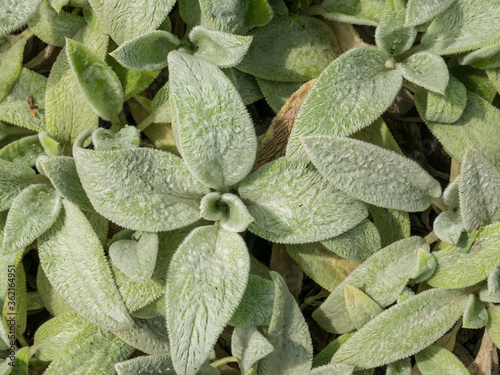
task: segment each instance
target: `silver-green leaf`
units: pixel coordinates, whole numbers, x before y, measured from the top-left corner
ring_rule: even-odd
[[[122,362],[115,363],[114,367],[118,375],[134,375],[143,373],[150,375],[176,375],[170,356],[166,354],[162,355],[141,356]]]
[[[442,57],[432,53],[422,51],[412,55],[399,64],[396,65],[401,71],[404,78],[414,83],[431,91],[444,95],[449,82],[449,74],[447,65]]]
[[[3,43],[0,46],[0,78],[1,76],[0,85],[0,102],[8,95],[18,78],[21,72],[24,49],[27,41],[25,38],[20,38],[16,36],[6,36]]]
[[[41,0],[5,0],[0,5],[0,37],[2,37],[21,27],[27,23],[36,12]]]
[[[417,34],[417,30],[413,27],[405,25],[405,3],[401,0],[386,0],[384,10],[379,25],[376,30],[375,37],[377,45],[388,53],[396,55],[408,50],[412,46]]]
[[[441,13],[449,7],[455,0],[442,0],[438,1],[432,0],[409,0],[407,5],[406,12],[406,25],[410,26],[414,26],[419,25],[431,20],[436,16]]]
[[[436,375],[446,373],[457,375],[471,375],[464,365],[456,356],[446,349],[442,347],[434,345],[432,345],[417,353],[415,356],[417,366],[422,375]]]
[[[15,198],[23,189],[27,187],[33,182],[35,182],[36,174],[32,168],[20,165],[0,159],[0,174],[2,177],[0,180],[0,211],[3,211],[9,208]]]
[[[231,352],[238,360],[239,365],[243,374],[248,374],[254,364],[271,353],[274,349],[273,345],[263,336],[255,326],[248,327],[235,327],[231,340]]]

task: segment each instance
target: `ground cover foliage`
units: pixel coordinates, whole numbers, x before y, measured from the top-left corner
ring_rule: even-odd
[[[497,374],[500,330],[500,3],[489,0],[325,0],[321,1],[245,0],[134,0],[8,0],[0,3],[0,350],[0,374],[116,374],[386,375]]]

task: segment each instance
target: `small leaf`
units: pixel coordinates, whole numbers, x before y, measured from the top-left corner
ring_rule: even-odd
[[[221,209],[218,205],[221,197],[221,194],[217,192],[210,192],[202,198],[200,205],[200,213],[203,218],[207,220],[213,221],[217,221],[221,219],[223,211]]]
[[[36,184],[30,186],[25,189],[14,199],[8,215],[4,230],[4,239],[2,249],[4,254],[14,252],[27,246],[35,240],[46,231],[55,223],[61,208],[61,201],[60,197],[54,189],[48,185],[42,184]]]
[[[38,135],[40,144],[41,144],[46,155],[50,157],[51,156],[58,156],[62,154],[63,148],[64,146],[62,145],[47,134],[47,133],[43,132],[39,132]]]
[[[114,72],[97,56],[93,54],[91,50],[80,43],[67,38],[66,46],[66,50],[71,66],[84,93],[87,99],[99,116],[106,120],[110,120],[122,110],[124,99],[120,81]]]
[[[31,167],[35,166],[37,157],[45,153],[41,144],[40,144],[38,135],[33,135],[22,138],[7,145],[0,149],[0,158],[14,163]]]
[[[452,123],[456,122],[461,116],[466,106],[467,98],[467,91],[465,87],[462,83],[452,76],[450,76],[449,84],[445,91],[444,95],[436,92],[421,90],[417,91],[415,95],[415,101],[420,114],[425,120],[433,122]]]
[[[457,244],[464,229],[464,224],[460,215],[452,211],[448,210],[440,213],[436,218],[433,224],[434,231],[438,238],[445,242],[452,244]]]
[[[286,375],[303,374],[309,372],[312,364],[313,351],[311,339],[306,322],[294,298],[288,289],[284,279],[277,272],[270,272],[275,286],[275,292],[273,306],[273,315],[266,334],[266,338],[274,348],[274,351],[259,361],[259,372],[263,374],[281,374]]]
[[[342,257],[356,262],[361,263],[376,252],[381,249],[381,242],[379,233],[374,224],[367,219],[365,219],[359,224],[348,231],[330,239],[321,242],[325,247]]]
[[[242,180],[250,171],[254,163],[257,145],[255,131],[250,117],[236,90],[229,80],[220,69],[208,62],[180,52],[173,52],[169,55],[170,89],[170,95],[172,106],[173,120],[172,124],[177,146],[187,166],[193,175],[203,183],[212,188],[217,189],[231,186]]]
[[[323,329],[329,332],[340,333],[349,332],[355,328],[346,309],[344,287],[348,285],[358,288],[364,288],[367,295],[382,307],[386,307],[396,300],[414,273],[419,249],[427,246],[421,237],[412,237],[394,243],[377,252],[360,265],[342,281],[321,306],[313,312],[313,317]]]
[[[458,176],[454,180],[449,183],[449,184],[443,192],[443,197],[442,195],[443,200],[448,207],[450,209],[454,209],[458,207],[459,205],[459,187],[460,177],[459,179]]]
[[[207,226],[194,229],[178,248],[172,259],[167,277],[166,289],[167,311],[166,317],[170,340],[172,361],[177,372],[183,375],[194,375],[205,361],[222,331],[230,319],[242,298],[247,284],[250,262],[247,248],[241,236],[213,226]]]
[[[500,13],[500,3],[492,3],[488,0],[478,0],[472,3],[468,0],[455,0],[446,10],[433,20],[426,32],[422,37],[421,44],[433,52],[441,55],[445,55],[468,51],[488,45],[499,42],[500,25],[497,21],[497,18]],[[446,4],[451,2],[448,0],[444,3]]]
[[[118,45],[120,45],[129,40],[149,32],[156,30],[162,23],[175,4],[175,0],[160,0],[152,2],[145,0],[138,0],[133,2],[124,2],[120,0],[88,0],[97,18],[101,23],[107,34],[109,34]]]
[[[500,305],[495,305],[489,309],[488,308],[488,313],[489,317],[488,322],[486,326],[487,332],[492,340],[498,348],[500,345]]]
[[[112,261],[115,265],[131,279],[150,278],[155,268],[158,249],[158,235],[155,233],[143,233],[140,237],[138,241],[130,240],[123,240],[114,242],[109,248],[109,254]]]
[[[468,293],[463,290],[454,290],[432,289],[423,292],[404,302],[396,305],[386,310],[365,325],[345,342],[335,354],[332,361],[346,363],[357,367],[368,368],[380,366],[409,356],[425,348],[434,342],[451,328],[463,312],[467,302]],[[376,343],[384,342],[383,347]]]
[[[128,148],[134,148],[139,146],[140,140],[140,132],[135,126],[125,126],[117,132],[101,128],[97,129],[92,132],[92,141],[95,150],[100,151],[114,150]]]
[[[406,51],[412,46],[418,31],[413,27],[408,27],[405,23],[405,3],[401,0],[386,0],[384,10],[379,25],[376,30],[375,37],[377,45],[388,53],[396,55]]]
[[[20,28],[27,23],[36,12],[41,0],[11,0],[0,3],[0,38],[8,34],[15,30]]]
[[[361,25],[369,25],[376,26],[379,22],[382,16],[385,2],[384,0],[350,0],[339,2],[336,0],[325,0],[318,6],[312,6],[308,9],[308,13],[313,14],[319,14],[330,20]]]
[[[249,327],[236,327],[231,338],[231,353],[237,358],[242,374],[248,374],[255,363],[269,355],[274,349],[273,345],[260,333],[256,327],[251,326]]]
[[[500,267],[496,267],[489,275],[487,281],[487,286],[481,290],[479,296],[481,301],[487,302],[500,303]]]
[[[29,25],[30,30],[32,30],[34,34],[44,42],[59,47],[65,47],[65,37],[70,38],[74,36],[78,31],[78,30],[86,25],[85,19],[83,17],[62,11],[57,11],[45,0],[40,5],[33,18],[30,20]]]
[[[155,122],[172,123],[172,108],[170,100],[169,91],[169,86],[168,81],[157,93],[151,103],[151,112],[155,117]]]
[[[415,162],[395,152],[357,140],[332,136],[311,136],[303,138],[304,147],[309,157],[321,174],[335,186],[341,190],[356,198],[377,206],[409,211],[422,211],[429,207],[432,197],[441,197],[441,185]]]
[[[340,234],[352,228],[364,219],[367,214],[365,206],[360,202],[351,199],[339,192],[322,178],[320,174],[305,161],[290,162],[283,158],[265,165],[245,179],[239,186],[239,192],[249,212],[255,219],[249,226],[250,231],[270,241],[281,243],[303,243],[324,240]]]
[[[23,52],[27,41],[25,38],[19,38],[15,36],[8,36],[0,46],[0,70],[1,74],[0,87],[0,102],[7,96],[18,79],[22,69]]]
[[[160,355],[169,352],[169,346],[167,330],[165,320],[163,316],[147,319],[142,319],[134,318],[134,326],[130,329],[114,332],[114,334],[128,344],[145,353],[155,355]]]
[[[132,320],[127,311],[114,282],[101,245],[89,222],[78,208],[68,201],[63,200],[64,213],[60,215],[54,226],[39,238],[39,255],[42,266],[50,282],[73,309],[90,321],[109,330],[116,330],[125,329],[133,324]],[[79,231],[73,230],[80,227]]]
[[[470,373],[459,359],[449,351],[439,346],[432,345],[415,355],[416,363],[418,368],[423,375],[436,375],[446,373],[452,373],[458,375],[469,375]]]
[[[488,313],[485,305],[484,304],[475,293],[469,294],[468,302],[466,308],[464,312],[463,321],[463,328],[478,329],[484,327],[488,321]]]
[[[167,66],[167,55],[178,46],[180,42],[176,36],[171,33],[166,31],[156,30],[139,36],[124,43],[114,50],[111,54],[120,64],[129,69],[141,70],[152,70],[161,69]]]
[[[386,375],[411,375],[412,369],[411,361],[410,358],[406,358],[390,363],[387,366]]]
[[[358,288],[345,284],[344,287],[345,304],[349,317],[356,329],[359,329],[372,319],[383,311],[383,308]]]
[[[0,211],[3,211],[9,208],[17,195],[25,188],[29,186],[33,182],[35,182],[35,171],[31,168],[0,159],[0,174],[2,177],[0,180]]]
[[[464,233],[466,239],[470,240],[465,243],[459,241],[457,246],[440,242],[434,249],[433,254],[437,261],[436,271],[427,282],[430,286],[442,288],[460,288],[473,285],[487,278],[490,272],[500,265],[500,255],[498,251],[498,244],[500,240],[499,224],[494,224],[489,226],[481,228],[472,235]]]
[[[293,93],[297,91],[305,82],[282,82],[260,79],[262,78],[257,78],[257,82],[264,97],[266,101],[277,114],[289,99]]]
[[[498,222],[500,221],[500,173],[482,153],[475,148],[469,147],[466,151],[460,169],[459,191],[460,197],[460,210],[465,230],[471,232],[479,227]]]
[[[194,179],[185,166],[183,160],[170,153],[148,148],[133,148],[109,151],[94,151],[81,148],[81,144],[88,137],[89,133],[84,133],[75,144],[73,152],[78,173],[84,188],[92,205],[101,215],[126,228],[154,232],[172,230],[194,223],[200,219],[199,204],[202,197],[209,192],[208,188]]]
[[[449,77],[448,68],[443,58],[435,54],[423,51],[416,53],[409,57],[401,63],[396,65],[401,71],[403,77],[412,82],[431,91],[445,95],[445,91],[448,85]]]
[[[250,214],[244,204],[237,195],[226,193],[221,195],[220,202],[223,204],[227,205],[227,210],[223,210],[222,215],[220,221],[222,228],[228,231],[233,232],[241,232],[245,231],[250,224],[255,220]]]
[[[349,51],[333,61],[321,74],[302,105],[296,119],[288,142],[286,154],[289,159],[294,160],[306,156],[301,141],[301,137],[324,134],[329,135],[348,136],[371,124],[375,120],[392,104],[402,84],[402,76],[398,70],[388,70],[385,66],[386,61],[389,57],[384,51],[374,48],[358,48]],[[330,100],[323,100],[326,96]]]
[[[341,52],[334,34],[324,22],[311,17],[299,16],[295,19],[291,17],[277,18],[265,26],[258,29],[253,35],[253,41],[245,56],[237,68],[256,77],[274,81],[301,82],[316,78]]]
[[[204,59],[222,68],[232,67],[240,63],[249,48],[253,38],[252,36],[244,36],[226,33],[219,31],[210,30],[201,26],[196,26],[189,32],[189,38],[194,45],[194,51],[193,55],[199,58]]]
[[[455,1],[453,0],[442,0],[438,1],[430,0],[409,0],[407,5],[406,16],[406,25],[411,26],[419,25],[431,20],[444,11]]]
[[[141,356],[123,362],[115,363],[114,367],[118,375],[134,375],[139,374],[147,369],[149,375],[174,375],[176,374],[173,368],[172,360],[168,354],[163,355]]]

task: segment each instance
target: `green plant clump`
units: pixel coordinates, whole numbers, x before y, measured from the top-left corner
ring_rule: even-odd
[[[500,339],[500,58],[500,2],[488,0],[224,0],[4,0],[0,7],[0,374],[92,374],[263,375],[476,374],[492,366]],[[453,349],[463,329],[484,330],[482,349],[468,362]],[[409,144],[420,142],[422,136],[441,152],[439,160],[416,160]]]

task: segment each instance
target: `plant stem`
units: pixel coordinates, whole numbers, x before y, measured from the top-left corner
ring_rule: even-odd
[[[150,125],[154,122],[154,115],[152,114],[145,118],[137,125],[137,129],[141,132]]]
[[[233,362],[238,362],[238,360],[237,358],[233,356],[231,356],[223,358],[211,363],[210,365],[215,368],[219,367],[225,364]]]
[[[439,239],[435,233],[436,232],[432,231],[424,238],[427,244],[431,245],[433,243],[438,241]]]
[[[447,211],[448,209],[447,205],[445,203],[441,197],[439,198],[432,198],[431,200],[431,204],[432,204],[438,208],[442,211]]]

